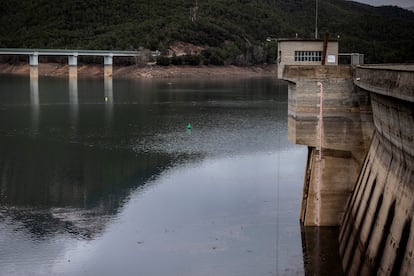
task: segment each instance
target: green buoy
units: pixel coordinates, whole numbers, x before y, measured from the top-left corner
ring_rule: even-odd
[[[190,130],[192,129],[192,127],[190,123],[187,125],[187,129]]]

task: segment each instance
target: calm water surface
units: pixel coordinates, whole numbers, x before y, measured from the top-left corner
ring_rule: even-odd
[[[26,77],[3,76],[0,82],[0,275],[300,275],[304,273],[299,215],[302,184],[307,152],[306,147],[290,144],[287,139],[287,88],[270,79],[259,79],[224,81],[187,81],[75,80],[44,78],[32,82]],[[192,129],[186,129],[190,122]]]

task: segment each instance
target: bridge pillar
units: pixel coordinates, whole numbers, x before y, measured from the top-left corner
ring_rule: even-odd
[[[69,79],[77,79],[77,61],[78,53],[74,53],[73,55],[68,56],[69,74]]]
[[[30,66],[29,71],[30,69],[29,73],[30,71],[30,80],[36,80],[37,82],[38,76],[38,66]]]
[[[109,77],[112,76],[113,55],[114,54],[111,54],[107,56],[104,56],[104,75],[105,77]]]
[[[68,65],[71,66],[77,66],[77,58],[78,54],[76,53],[72,54],[74,55],[68,56]]]
[[[111,54],[107,56],[104,56],[104,65],[112,65],[113,63],[113,55]]]
[[[76,80],[77,78],[77,66],[69,66],[69,79],[73,79]]]
[[[39,53],[35,52],[33,54],[29,56],[29,62],[30,66],[38,66],[38,54]]]

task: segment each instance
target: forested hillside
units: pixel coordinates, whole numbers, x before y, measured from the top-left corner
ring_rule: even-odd
[[[209,59],[211,63],[230,63],[242,65],[275,61],[277,51],[275,42],[267,42],[266,37],[293,37],[297,34],[301,37],[309,38],[314,36],[315,0],[170,0],[166,1],[154,0],[59,0],[4,0],[0,6],[0,47],[41,48],[121,49],[128,50],[146,48],[153,50],[167,51],[172,44],[178,41],[195,44],[204,47],[203,57]],[[321,38],[326,31],[332,37],[340,39],[340,52],[360,52],[366,55],[366,62],[414,62],[414,13],[397,7],[373,7],[358,3],[340,0],[319,0],[319,33]]]

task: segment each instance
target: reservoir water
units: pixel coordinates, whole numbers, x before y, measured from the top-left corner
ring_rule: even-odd
[[[288,141],[287,116],[287,86],[272,79],[216,80],[163,80],[155,81],[47,78],[31,80],[27,77],[0,75],[0,275],[303,275],[305,270],[299,216],[304,171],[307,155],[306,147],[292,144]]]

